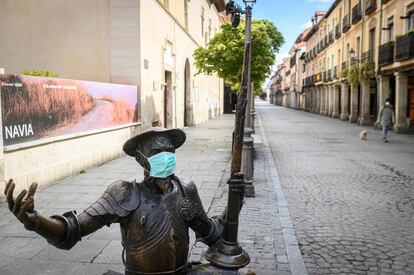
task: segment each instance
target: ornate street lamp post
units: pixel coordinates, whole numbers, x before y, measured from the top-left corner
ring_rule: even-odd
[[[243,142],[246,137],[245,130],[250,131],[246,128],[250,126],[250,115],[251,105],[248,106],[247,101],[251,99],[251,22],[252,6],[257,0],[244,0],[245,6],[245,12],[231,0],[226,6],[226,13],[231,14],[232,24],[236,28],[240,21],[240,14],[246,13],[245,45],[243,65],[243,70],[241,82],[241,90],[239,94],[236,108],[235,129],[233,135],[233,141],[231,169],[231,178],[228,182],[229,186],[228,201],[223,236],[221,240],[207,250],[204,256],[211,263],[220,267],[231,269],[237,269],[246,266],[250,261],[249,254],[238,244],[238,229],[239,215],[241,208],[246,184],[244,175],[239,172],[243,172],[242,165],[242,161],[246,163],[245,159],[242,160],[242,148],[244,154]],[[252,156],[249,161],[253,162]]]
[[[254,105],[253,86],[251,80],[251,46],[248,54],[247,69],[248,67],[247,84],[247,104],[245,126],[244,131],[243,146],[243,150],[242,171],[245,177],[245,197],[255,197],[255,192],[253,183],[254,165],[253,161],[254,139],[251,135],[254,133],[253,124],[254,126],[253,105]],[[252,5],[257,1],[252,0],[250,1],[244,1],[245,5],[246,21],[246,31],[245,35],[246,43],[251,43],[251,27],[252,9]]]

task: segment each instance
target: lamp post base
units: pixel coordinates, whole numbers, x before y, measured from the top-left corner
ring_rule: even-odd
[[[250,263],[250,258],[246,251],[241,247],[239,243],[227,243],[222,239],[212,246],[206,251],[204,255],[205,259],[212,263],[214,265],[228,269],[237,269],[241,268],[245,266]]]

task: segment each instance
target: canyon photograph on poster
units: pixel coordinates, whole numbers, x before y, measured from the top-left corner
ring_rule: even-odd
[[[18,75],[5,75],[0,77],[2,108],[3,132],[4,145],[10,145],[30,141],[59,136],[79,133],[92,130],[96,130],[139,122],[139,96],[136,86],[74,80]]]

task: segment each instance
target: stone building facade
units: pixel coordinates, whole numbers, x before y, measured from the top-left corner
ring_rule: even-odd
[[[337,0],[318,23],[313,24],[312,29],[304,39],[307,44],[307,52],[305,57],[306,67],[306,77],[303,81],[305,97],[305,110],[311,112],[318,113],[362,125],[375,125],[378,113],[386,98],[390,98],[395,107],[396,115],[396,123],[393,128],[397,132],[406,132],[411,130],[414,120],[414,81],[413,77],[414,55],[412,48],[414,24],[414,0]]]
[[[14,178],[17,184],[16,192],[36,181],[42,185],[102,163],[122,155],[122,144],[133,135],[152,126],[163,126],[169,128],[191,126],[223,113],[223,81],[216,76],[197,75],[192,54],[197,47],[206,45],[219,30],[224,18],[221,13],[226,5],[224,0],[173,1],[163,0],[74,0],[70,1],[60,0],[3,0],[0,6],[0,36],[2,37],[0,47],[0,68],[4,68],[6,73],[18,74],[27,69],[51,70],[62,78],[136,85],[140,95],[141,124],[86,134],[68,135],[42,142],[20,144],[10,147],[1,145],[0,160],[0,191],[4,186],[4,179]]]
[[[0,67],[5,68],[6,73],[20,74],[24,69],[49,69],[63,78],[137,85],[141,94],[142,122],[144,129],[156,124],[168,127],[181,127],[197,124],[223,112],[223,83],[217,76],[195,75],[193,56],[194,48],[205,45],[219,31],[222,20],[221,13],[226,5],[224,0],[177,1],[159,0],[113,0],[71,1],[55,0],[42,1],[6,0],[1,3],[0,15],[2,22],[0,26],[0,33],[2,40],[0,47]]]

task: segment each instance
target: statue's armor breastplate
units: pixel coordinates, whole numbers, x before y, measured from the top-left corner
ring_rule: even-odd
[[[173,190],[165,195],[157,194],[150,190],[155,186],[150,186],[152,183],[145,182],[139,185],[141,205],[121,224],[122,239],[125,251],[125,262],[126,272],[131,271],[139,273],[153,273],[177,270],[186,265],[189,247],[188,224],[180,217],[180,203],[183,198],[182,189],[177,182],[173,181]]]

